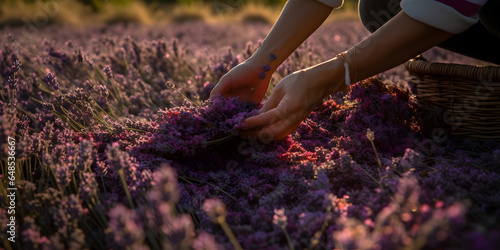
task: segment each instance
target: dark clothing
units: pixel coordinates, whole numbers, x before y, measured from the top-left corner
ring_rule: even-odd
[[[481,9],[478,14],[480,21],[475,24],[462,33],[456,34],[447,40],[437,46],[445,49],[474,58],[500,65],[500,0],[489,0]],[[398,4],[400,0],[359,0],[359,14],[362,21],[366,28],[371,32],[373,32],[398,13],[401,9]]]

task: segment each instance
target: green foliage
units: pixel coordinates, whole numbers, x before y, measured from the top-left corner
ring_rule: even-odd
[[[198,2],[202,2],[207,4],[211,4],[222,3],[230,5],[237,7],[244,4],[251,3],[257,3],[276,6],[277,5],[282,5],[287,1],[285,0],[146,0],[146,2],[152,3],[152,2],[156,3],[165,4],[170,4],[174,3],[179,4],[188,4],[186,5],[192,4]]]
[[[94,11],[98,11],[102,9],[103,8],[102,3],[101,1],[95,0],[78,0],[81,2],[85,4],[86,5],[91,6]]]
[[[345,9],[350,9],[357,10],[358,5],[358,1],[356,0],[344,0],[344,4],[342,8]]]
[[[126,6],[137,0],[104,0],[106,1],[98,0],[77,0],[79,1],[86,5],[91,6],[94,11],[102,11],[105,3],[110,3],[115,6]]]
[[[207,4],[223,4],[232,6],[234,8],[238,8],[249,3],[254,3],[263,4],[269,6],[283,6],[288,0],[77,0],[80,2],[88,6],[91,6],[93,10],[98,12],[103,10],[103,6],[107,3],[111,3],[112,5],[119,6],[129,5],[133,2],[143,2],[149,4],[169,4],[192,5],[201,2]],[[357,8],[357,0],[344,0],[344,8],[355,9]],[[25,3],[34,3],[38,0],[3,0],[2,2],[11,4],[16,2],[21,1]],[[58,0],[41,0],[44,2],[56,1]]]

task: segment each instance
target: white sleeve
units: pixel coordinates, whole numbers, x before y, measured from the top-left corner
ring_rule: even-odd
[[[455,34],[461,33],[479,21],[479,18],[476,11],[481,7],[481,3],[477,4],[473,3],[475,1],[469,0],[445,1],[427,0],[402,0],[401,7],[406,14],[419,21],[447,32]],[[457,9],[462,10],[468,10],[463,7],[471,6],[475,8],[467,8],[473,12],[465,14],[458,11]]]
[[[341,7],[343,4],[343,0],[315,0],[322,3],[328,6],[332,7],[336,9]]]

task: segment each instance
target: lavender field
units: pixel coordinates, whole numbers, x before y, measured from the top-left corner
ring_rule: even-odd
[[[349,91],[331,96],[304,121],[294,133],[280,141],[260,139],[242,140],[237,136],[245,118],[257,114],[259,105],[219,97],[211,101],[207,100],[212,88],[226,72],[250,56],[271,28],[269,24],[213,24],[191,23],[149,26],[121,25],[68,28],[50,26],[28,33],[21,28],[3,28],[0,40],[0,155],[1,182],[0,207],[1,249],[376,249],[494,249],[500,245],[500,142],[488,141],[478,142],[446,135],[435,138],[433,130],[446,127],[441,111],[433,111],[419,104],[415,97],[415,89],[405,69],[401,66],[351,86]],[[369,34],[358,21],[326,23],[277,69],[271,85],[293,72],[326,60],[347,49]],[[439,49],[433,49],[423,54],[430,61],[464,63],[483,63]]]

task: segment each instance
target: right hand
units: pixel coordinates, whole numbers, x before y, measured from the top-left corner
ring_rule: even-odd
[[[260,111],[260,114],[246,119],[245,121],[246,125],[241,135],[244,138],[252,137],[257,138],[261,137],[267,140],[279,140],[296,130],[302,121],[306,119],[313,109],[322,103],[323,98],[331,94],[328,87],[321,84],[321,81],[314,80],[315,76],[306,70],[301,70],[287,76],[278,83],[273,92]]]
[[[265,71],[261,68],[265,65],[260,65],[254,62],[249,59],[236,66],[223,76],[210,93],[210,99],[214,98],[219,93],[224,96],[229,97],[238,96],[240,101],[248,101],[257,103],[261,102],[267,91],[271,76],[274,70],[267,71],[264,79],[259,79],[259,73]]]

